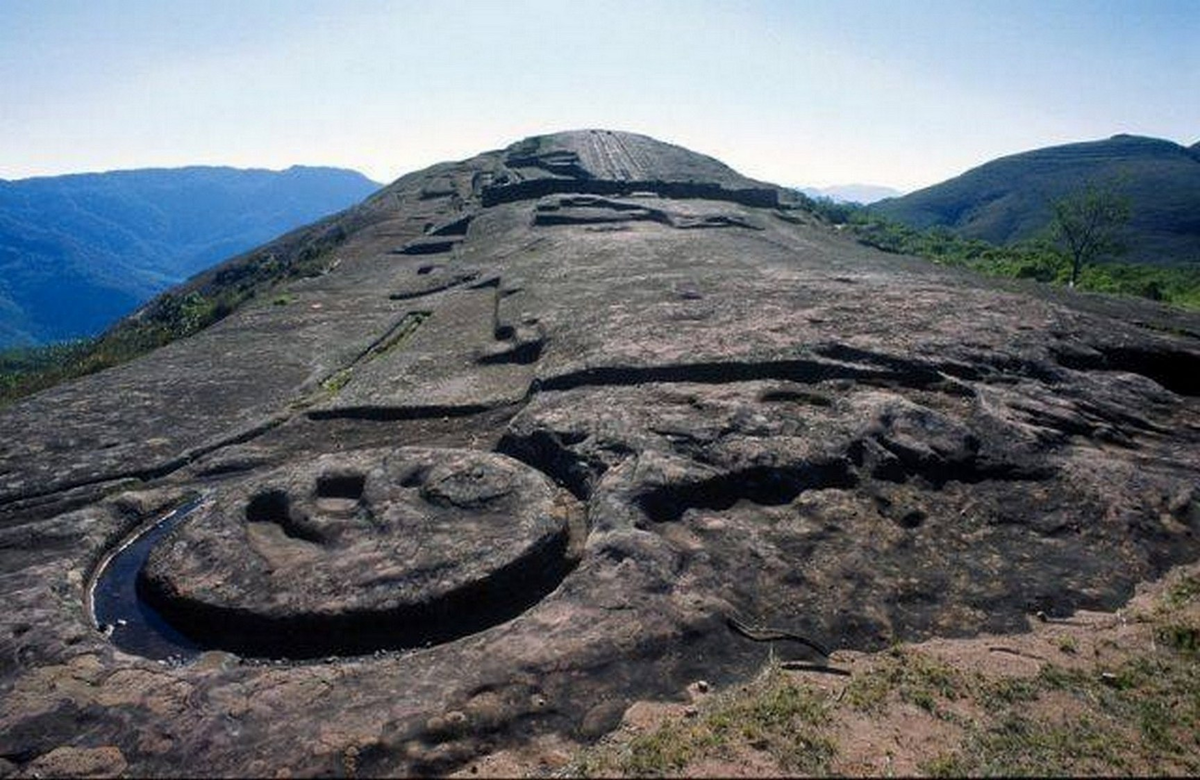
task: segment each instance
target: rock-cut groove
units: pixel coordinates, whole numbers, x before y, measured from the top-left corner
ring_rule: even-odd
[[[396,301],[408,300],[428,296],[473,282],[479,277],[479,272],[467,272],[452,276],[437,284],[431,285],[418,290],[392,293],[388,299]],[[426,275],[433,270],[433,266],[423,266],[417,269],[418,275]]]
[[[137,577],[138,595],[201,649],[221,649],[249,657],[307,659],[334,656],[359,656],[381,651],[410,649],[445,643],[477,633],[521,615],[551,593],[573,569],[575,561],[569,554],[570,534],[565,529],[484,579],[466,584],[430,603],[412,604],[381,610],[351,610],[334,614],[303,613],[277,617],[175,598],[173,594],[160,592],[145,577]]]
[[[502,436],[496,447],[497,452],[513,458],[545,474],[572,494],[577,500],[586,501],[590,497],[597,472],[569,449],[570,445],[583,440],[544,430],[534,430],[531,435],[518,436],[509,431]]]
[[[754,362],[710,362],[656,366],[607,366],[566,373],[540,380],[538,390],[559,391],[591,386],[629,386],[647,383],[681,383],[722,384],[775,379],[810,384],[833,379],[849,379],[922,388],[948,388],[946,377],[935,369],[915,364],[905,364],[901,367],[883,367],[875,368],[805,359]]]
[[[362,498],[365,488],[366,477],[362,474],[349,473],[324,475],[318,478],[316,488],[316,494],[318,498],[331,498],[353,500],[358,500]]]
[[[440,237],[441,236],[417,239],[392,252],[396,254],[416,256],[449,253],[463,240],[458,236]]]
[[[459,405],[395,406],[359,406],[309,410],[306,415],[312,420],[323,420],[344,418],[388,422],[448,418],[467,417],[491,411],[498,407],[482,404]]]
[[[545,343],[544,338],[536,338],[523,341],[518,341],[502,351],[484,355],[477,359],[477,363],[481,365],[494,365],[505,364],[528,365],[534,364],[540,359]]]
[[[97,628],[105,633],[111,642],[125,652],[157,660],[197,654],[202,648],[178,630],[156,610],[141,599],[137,589],[138,574],[153,548],[193,511],[200,506],[201,501],[196,499],[173,510],[148,528],[141,530],[118,546],[99,566],[87,594],[89,613]]]
[[[551,593],[573,569],[578,559],[571,552],[573,530],[565,529],[548,537],[484,579],[466,584],[432,602],[391,609],[351,611],[329,615],[302,614],[276,619],[237,609],[225,609],[177,598],[175,593],[162,593],[142,575],[151,551],[202,503],[197,498],[127,539],[99,565],[87,593],[88,611],[97,627],[122,651],[156,660],[190,657],[207,650],[225,650],[249,657],[293,659],[364,655],[379,651],[408,649],[447,642],[474,634],[520,615]],[[358,474],[334,474],[317,482],[317,497],[346,499],[361,494],[363,485]],[[269,493],[247,508],[248,522],[277,522],[290,508],[282,496]]]
[[[361,364],[367,363],[389,353],[407,341],[433,313],[429,311],[416,310],[407,312],[384,333],[359,354],[348,364],[326,376],[320,384],[323,389],[334,394],[340,391],[352,379],[354,370]],[[310,412],[310,419],[318,419]]]
[[[1179,349],[1153,349],[1130,347],[1107,346],[1097,348],[1096,354],[1083,354],[1061,350],[1054,352],[1055,361],[1066,368],[1084,371],[1105,370],[1132,373],[1147,377],[1167,389],[1179,395],[1194,397],[1200,395],[1200,355]]]
[[[480,192],[481,206],[488,207],[517,201],[535,199],[556,194],[588,194],[610,196],[627,196],[637,192],[652,192],[664,198],[677,199],[701,199],[733,202],[752,207],[775,208],[780,207],[779,192],[772,188],[727,188],[715,183],[648,180],[631,180],[625,181],[552,178],[541,178],[510,183],[484,186]]]
[[[638,497],[638,504],[649,519],[657,524],[678,521],[689,508],[727,510],[743,499],[762,506],[775,506],[789,504],[805,491],[828,488],[851,488],[857,484],[857,479],[846,460],[836,460],[828,462],[785,467],[753,467],[714,476],[704,480],[659,486]]]

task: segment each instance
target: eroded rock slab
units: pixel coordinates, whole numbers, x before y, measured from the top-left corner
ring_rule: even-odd
[[[1119,419],[1106,422],[1125,446],[1104,450],[1068,439],[1021,414],[1027,397],[1003,389],[895,392],[837,379],[807,384],[779,381],[631,384],[542,393],[515,418],[501,448],[544,469],[588,501],[593,540],[605,532],[639,529],[663,536],[684,558],[683,568],[701,590],[724,595],[737,609],[773,625],[788,625],[835,647],[879,647],[902,637],[1021,630],[1034,611],[1065,615],[1078,608],[1113,608],[1128,598],[1134,584],[1183,559],[1195,535],[1195,471],[1185,463],[1171,464],[1170,438]],[[1146,454],[1163,453],[1149,466]]]
[[[318,276],[287,283],[280,303],[259,300],[211,329],[135,362],[41,394],[0,412],[0,594],[0,769],[29,773],[71,768],[140,774],[426,774],[452,770],[480,753],[547,735],[592,740],[633,700],[678,697],[698,678],[720,685],[744,679],[772,652],[813,660],[811,645],[757,642],[729,628],[729,618],[802,636],[828,648],[865,649],[932,636],[1023,630],[1031,613],[1120,607],[1137,583],[1200,555],[1200,319],[1159,306],[999,282],[858,246],[789,204],[787,192],[744,178],[714,160],[633,134],[584,131],[541,137],[404,177],[329,227],[336,236]],[[138,578],[142,593],[205,652],[158,662],[121,649],[87,613],[88,592],[109,554],[180,505],[201,501],[154,549]],[[238,279],[238,261],[213,273]]]

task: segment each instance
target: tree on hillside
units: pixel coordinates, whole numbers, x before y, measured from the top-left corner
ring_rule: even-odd
[[[1117,254],[1125,250],[1121,238],[1122,229],[1131,216],[1131,206],[1129,198],[1121,193],[1119,180],[1103,182],[1090,182],[1060,198],[1051,201],[1052,221],[1051,225],[1055,238],[1070,256],[1072,263],[1070,286],[1074,287],[1084,266],[1107,254]]]

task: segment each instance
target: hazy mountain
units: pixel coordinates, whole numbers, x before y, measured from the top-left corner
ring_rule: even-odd
[[[342,169],[298,166],[282,171],[205,167],[136,170],[0,181],[0,347],[52,341],[94,334],[158,292],[223,259],[257,245],[281,233],[357,202],[380,186],[356,172]]]
[[[843,203],[849,202],[867,204],[902,195],[902,191],[887,186],[867,184],[849,184],[824,187],[803,187],[797,189],[808,196],[814,198],[828,198],[836,202]]]
[[[872,210],[918,228],[945,225],[965,235],[1000,243],[1028,238],[1047,226],[1049,219],[1048,201],[1076,189],[1083,181],[1119,179],[1132,202],[1133,214],[1128,229],[1128,260],[1153,263],[1200,262],[1200,144],[1189,148],[1164,140],[1121,134],[1106,140],[1050,147],[1004,157],[978,167],[946,182],[874,205]]]

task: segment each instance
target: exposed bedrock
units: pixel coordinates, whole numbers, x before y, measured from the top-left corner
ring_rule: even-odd
[[[484,207],[560,193],[577,193],[597,195],[624,195],[647,192],[674,199],[697,198],[731,201],[751,206],[769,208],[777,206],[786,193],[779,188],[744,177],[717,161],[636,134],[586,130],[529,138],[510,147],[503,160],[503,172],[492,176],[479,192]]]
[[[655,192],[632,194],[630,199],[607,198],[594,195],[574,194],[543,197],[539,200],[534,210],[533,225],[538,226],[585,225],[598,225],[643,222],[652,222],[680,229],[726,228],[735,227],[760,230],[744,213],[731,213],[731,209],[715,210],[711,201],[698,207],[659,198]]]
[[[466,635],[516,615],[554,588],[572,564],[570,517],[573,503],[538,473],[510,459],[485,453],[404,448],[322,457],[310,464],[296,464],[227,486],[220,497],[188,518],[152,551],[138,582],[141,595],[177,628],[200,645],[252,655],[307,657],[422,646]]]
[[[1096,348],[1059,345],[1054,354],[1060,364],[1066,367],[1079,370],[1100,370],[1126,372],[1141,375],[1153,380],[1165,388],[1181,395],[1192,396],[1200,395],[1200,354],[1163,344],[1147,345],[1102,345]]]
[[[1088,440],[1066,412],[1057,417],[1030,414],[1032,396],[1047,405],[1061,401],[1054,392],[988,387],[981,399],[924,391],[901,394],[832,379],[806,385],[760,381],[714,385],[690,383],[612,385],[543,393],[515,418],[500,448],[544,470],[587,502],[593,543],[611,533],[634,528],[660,535],[682,559],[680,580],[699,591],[726,598],[735,609],[771,624],[789,626],[835,647],[878,647],[889,642],[941,634],[1020,630],[1032,611],[1063,615],[1079,608],[1116,608],[1136,583],[1187,557],[1200,525],[1193,469],[1152,455],[1162,444],[1147,428],[1120,417],[1095,422],[1117,434]]]
[[[670,224],[670,219],[666,213],[657,209],[642,207],[635,204],[601,198],[574,195],[551,199],[543,199],[536,208],[534,218],[534,225],[539,226],[568,225],[581,225],[646,221]]]
[[[761,187],[729,188],[718,184],[701,182],[661,181],[654,180],[618,181],[548,178],[540,178],[484,188],[480,199],[484,207],[564,193],[582,193],[609,196],[629,195],[640,192],[648,192],[666,198],[686,199],[691,198],[731,202],[759,208],[774,208],[780,205],[780,194],[775,188]]]
[[[448,253],[462,241],[460,237],[440,237],[419,238],[395,250],[396,254],[413,255],[424,255]]]
[[[256,271],[302,255],[322,272],[262,289],[221,322],[136,360],[53,388],[0,410],[0,772],[39,773],[64,751],[91,751],[132,775],[420,775],[454,771],[479,754],[546,737],[594,740],[635,700],[681,698],[690,683],[738,684],[759,669],[769,654],[815,661],[812,644],[757,641],[731,628],[728,617],[830,649],[880,647],[900,639],[1026,629],[1030,613],[1120,607],[1138,583],[1200,556],[1200,324],[1195,315],[1147,303],[1005,282],[862,247],[805,210],[781,208],[787,193],[696,153],[629,133],[580,131],[543,136],[406,176],[320,230],[338,239],[306,247],[293,236],[217,270],[211,278],[248,284]],[[127,609],[150,606],[191,639],[182,653],[125,640],[138,628]],[[126,573],[118,607],[95,620],[95,585],[117,569]]]

